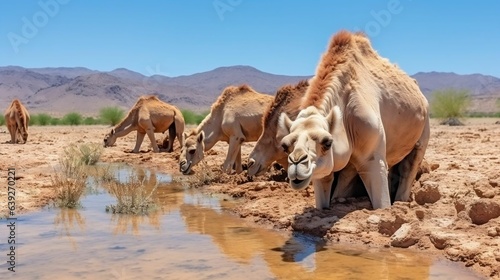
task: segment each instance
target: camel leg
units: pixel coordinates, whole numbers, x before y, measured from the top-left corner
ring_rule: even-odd
[[[383,156],[382,154],[376,152],[373,157],[363,164],[357,167],[360,177],[363,182],[371,201],[373,209],[384,208],[389,207],[391,204],[388,183],[387,164],[385,158],[385,151]]]
[[[234,169],[235,169],[237,174],[241,173],[243,171],[241,157],[241,144],[240,147],[238,150],[237,157],[236,155],[235,165]]]
[[[350,163],[343,169],[341,171],[340,169],[339,174],[338,181],[333,192],[333,198],[342,198],[351,197],[353,196],[355,185],[354,187],[351,183],[356,176],[357,175],[357,171],[354,165]]]
[[[223,171],[229,174],[231,172],[232,168],[235,163],[239,149],[241,149],[241,144],[243,140],[243,139],[237,136],[231,136],[229,140],[229,146],[226,159],[223,165]]]
[[[314,180],[311,182],[313,183],[315,199],[316,209],[328,209],[330,206],[330,198],[331,188],[334,178],[334,176],[333,171],[331,174],[323,178]]]
[[[409,201],[411,192],[411,188],[416,177],[417,172],[420,165],[424,157],[425,152],[429,141],[430,133],[430,126],[428,118],[422,134],[422,135],[416,144],[414,148],[399,164],[399,184],[395,199],[397,201]]]
[[[153,148],[153,152],[158,153],[159,151],[158,145],[157,145],[154,134],[154,129],[152,128],[150,128],[146,130],[146,134],[147,134],[150,140],[151,144]],[[172,141],[169,141],[169,146],[171,145]]]
[[[139,153],[139,150],[145,136],[145,133],[140,133],[138,130],[136,140],[136,144],[132,152],[135,153]]]
[[[167,152],[172,152],[173,150],[173,144],[175,139],[176,133],[176,129],[175,122],[173,122],[170,126],[168,130],[169,130],[169,141],[167,149]]]
[[[16,143],[17,137],[17,130],[14,125],[9,125],[8,128],[11,138],[11,143],[14,144]]]

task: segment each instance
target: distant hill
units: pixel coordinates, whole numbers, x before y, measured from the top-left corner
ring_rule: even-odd
[[[209,71],[186,76],[170,77],[158,75],[147,77],[139,73],[122,68],[107,72],[96,71],[81,67],[37,68],[26,68],[15,66],[0,67],[0,108],[6,108],[12,99],[16,97],[22,100],[31,112],[45,112],[57,115],[61,115],[71,111],[76,111],[89,115],[96,115],[100,108],[107,106],[119,106],[127,111],[140,95],[147,94],[157,94],[162,100],[182,108],[200,111],[207,110],[220,94],[225,87],[231,85],[248,84],[261,93],[274,94],[277,89],[285,84],[295,83],[311,76],[289,76],[266,73],[249,66],[238,66],[222,67]],[[453,73],[428,72],[412,75],[418,82],[424,94],[429,98],[431,92],[437,89],[450,88],[468,89],[471,93],[474,101],[473,110],[487,112],[496,110],[493,100],[500,98],[500,78],[478,74],[468,75],[460,75]]]

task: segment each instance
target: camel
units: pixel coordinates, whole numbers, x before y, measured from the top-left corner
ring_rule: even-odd
[[[227,173],[231,173],[234,167],[235,173],[241,173],[243,169],[241,162],[241,144],[244,142],[256,141],[262,132],[262,117],[266,108],[272,102],[273,97],[269,95],[263,94],[257,92],[247,85],[242,85],[238,87],[232,86],[225,88],[220,96],[212,106],[211,111],[199,125],[196,129],[192,130],[189,135],[185,135],[185,143],[182,149],[180,160],[180,171],[184,174],[190,174],[191,168],[201,161],[204,156],[204,152],[210,150],[218,141],[226,141],[229,145],[227,155],[222,167],[223,171]]]
[[[264,114],[262,121],[263,130],[248,158],[248,176],[258,176],[264,174],[268,168],[273,162],[277,162],[286,169],[288,166],[287,155],[283,150],[280,143],[283,135],[277,135],[278,121],[281,113],[286,112],[291,119],[295,119],[299,111],[300,101],[304,94],[309,84],[307,80],[303,80],[295,85],[285,85],[278,90],[273,101]]]
[[[415,81],[400,69],[378,54],[371,46],[370,41],[363,34],[341,31],[332,38],[327,50],[323,55],[300,106],[300,111],[296,119],[292,121],[286,114],[280,114],[279,127],[285,135],[281,142],[283,148],[288,154],[288,175],[291,187],[298,190],[307,187],[311,181],[314,188],[316,209],[329,208],[331,187],[334,177],[334,172],[345,169],[343,180],[348,181],[358,173],[365,187],[374,209],[390,207],[391,203],[388,182],[388,169],[397,166],[400,175],[395,199],[401,201],[409,201],[412,185],[428,144],[430,133],[428,103]]]
[[[6,125],[11,136],[11,141],[10,143],[14,144],[19,143],[22,137],[23,143],[27,143],[28,133],[28,127],[30,116],[27,110],[23,104],[18,99],[14,99],[8,108],[5,112],[5,119]]]
[[[148,135],[154,152],[159,152],[158,144],[155,139],[154,133],[164,133],[168,128],[169,132],[167,152],[173,152],[173,143],[176,136],[182,148],[184,141],[183,135],[185,126],[184,118],[180,110],[174,106],[166,103],[160,100],[155,96],[141,96],[123,120],[112,129],[110,133],[105,136],[104,141],[104,146],[109,147],[113,145],[118,137],[122,137],[133,131],[137,131],[136,144],[132,152],[138,153],[141,145],[146,134]]]

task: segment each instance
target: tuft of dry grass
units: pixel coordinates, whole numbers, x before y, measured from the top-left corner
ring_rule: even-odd
[[[87,175],[85,171],[83,162],[65,153],[60,159],[60,170],[55,172],[55,173],[52,177],[52,185],[55,189],[56,194],[55,205],[62,208],[75,208],[79,206],[79,200],[85,190],[86,186]]]
[[[72,159],[76,160],[80,160],[83,164],[88,165],[92,165],[96,164],[99,160],[103,152],[104,148],[101,144],[95,143],[86,143],[78,146],[75,144],[71,144],[64,149],[65,156]]]
[[[65,148],[63,154],[59,159],[60,169],[56,171],[52,179],[52,185],[55,189],[56,194],[55,205],[62,208],[75,208],[79,206],[79,201],[84,192],[85,192],[88,175],[85,169],[86,165],[93,165],[98,161],[102,153],[102,147],[95,144],[83,144],[79,146],[75,144],[71,144]]]
[[[106,212],[109,212],[123,214],[146,214],[155,209],[157,205],[153,198],[153,196],[156,192],[158,184],[154,185],[152,189],[148,189],[145,185],[145,179],[141,179],[135,174],[131,174],[125,183],[115,181],[104,184],[105,189],[112,195],[116,197],[117,201],[116,205],[110,205],[106,206]]]
[[[202,160],[199,165],[197,171],[193,175],[187,176],[183,176],[181,180],[181,178],[174,178],[174,180],[181,184],[185,187],[195,187],[195,188],[199,187],[213,183],[221,183],[221,172],[214,172],[211,167],[207,164],[205,160]]]

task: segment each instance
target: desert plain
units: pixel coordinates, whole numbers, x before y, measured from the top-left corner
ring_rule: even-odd
[[[227,143],[219,143],[210,151],[206,153],[205,164],[195,166],[193,175],[182,175],[179,171],[178,163],[180,148],[176,140],[173,153],[153,153],[148,139],[144,140],[140,153],[130,153],[135,143],[135,132],[118,139],[115,146],[104,149],[100,161],[108,163],[121,162],[171,174],[175,180],[191,183],[201,191],[211,193],[224,193],[241,200],[231,211],[240,218],[267,228],[282,231],[298,231],[321,237],[333,243],[353,244],[374,247],[402,247],[408,250],[422,251],[458,262],[487,278],[500,279],[500,128],[499,119],[478,118],[465,120],[465,126],[454,127],[439,125],[437,120],[432,120],[431,137],[418,180],[412,185],[412,202],[395,202],[391,208],[373,210],[367,197],[334,199],[329,210],[315,210],[314,197],[312,187],[297,192],[290,188],[282,171],[273,168],[264,176],[249,178],[245,173],[234,175],[223,174],[219,169],[226,156]],[[33,126],[29,128],[29,138],[27,144],[10,144],[6,127],[0,127],[0,180],[7,183],[7,169],[13,167],[16,171],[16,206],[18,214],[34,211],[50,203],[55,195],[51,180],[63,150],[70,144],[101,143],[110,126]],[[7,215],[7,187],[0,189],[0,213],[3,218]],[[253,147],[253,143],[245,143],[241,149],[244,162]],[[202,176],[209,182],[204,185],[198,182]],[[162,139],[163,135],[156,133],[157,139]]]

